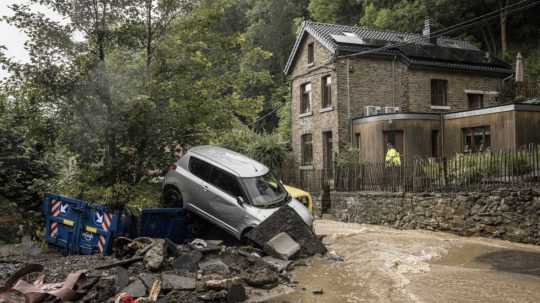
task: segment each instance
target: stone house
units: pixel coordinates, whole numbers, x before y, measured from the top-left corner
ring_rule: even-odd
[[[527,106],[501,107],[500,94],[504,81],[512,75],[512,66],[477,48],[469,42],[442,37],[431,37],[428,22],[422,34],[394,32],[358,27],[319,23],[306,21],[300,31],[284,70],[290,79],[292,90],[292,144],[295,157],[301,168],[331,169],[335,153],[347,146],[358,147],[362,160],[375,162],[383,160],[387,142],[393,143],[404,157],[435,156],[446,155],[467,149],[494,148],[511,148],[528,140],[517,140],[516,112],[528,111],[535,117],[540,115],[539,107]],[[499,133],[495,128],[505,129],[502,139],[491,140],[492,134]],[[535,125],[540,126],[540,119],[535,120]],[[513,139],[507,140],[509,134]]]

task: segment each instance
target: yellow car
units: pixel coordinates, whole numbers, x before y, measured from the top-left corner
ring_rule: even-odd
[[[286,185],[284,185],[284,186],[287,191],[291,196],[299,201],[305,206],[307,207],[311,214],[313,214],[313,199],[310,193],[294,187]]]

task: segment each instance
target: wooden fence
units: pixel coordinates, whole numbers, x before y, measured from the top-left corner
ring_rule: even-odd
[[[514,151],[507,151],[487,152],[471,154],[459,154],[451,159],[417,159],[403,162],[401,166],[390,166],[384,163],[365,163],[361,164],[335,167],[333,174],[320,170],[286,170],[282,172],[282,178],[286,184],[293,185],[311,192],[320,192],[325,185],[337,191],[380,191],[403,192],[430,192],[483,191],[506,186],[533,186],[540,185],[540,147],[532,146],[526,149]]]

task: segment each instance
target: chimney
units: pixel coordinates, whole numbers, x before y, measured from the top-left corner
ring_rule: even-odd
[[[524,67],[522,54],[519,51],[516,57],[515,76],[515,82],[522,83],[524,82]]]
[[[431,43],[435,45],[437,45],[437,37],[432,37],[431,34],[431,19],[430,17],[426,17],[425,19],[423,32],[422,33],[425,39]]]
[[[425,19],[423,32],[423,36],[429,39],[431,36],[431,21],[430,17],[426,17]]]

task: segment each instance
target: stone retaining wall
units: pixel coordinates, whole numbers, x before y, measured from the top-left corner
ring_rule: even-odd
[[[467,236],[482,236],[499,238],[524,243],[540,244],[540,191],[534,190],[518,190],[503,189],[484,193],[421,194],[405,193],[339,192],[331,192],[331,212],[340,220],[346,222],[386,225],[401,229],[423,229],[450,232]],[[316,197],[316,205],[320,206],[320,198]]]

